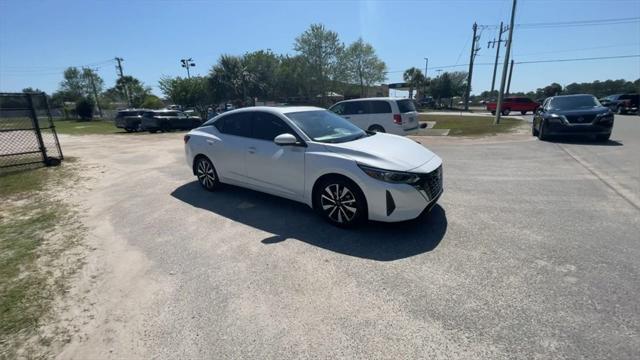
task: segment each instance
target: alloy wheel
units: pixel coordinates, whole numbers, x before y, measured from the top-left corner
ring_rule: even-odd
[[[204,159],[199,159],[196,169],[196,174],[200,183],[204,187],[208,189],[212,189],[216,182],[216,177],[215,172],[212,165],[208,160]]]
[[[337,184],[333,183],[325,187],[320,197],[320,204],[322,209],[328,217],[333,221],[340,224],[345,224],[353,221],[357,214],[356,198],[351,190],[342,184]]]

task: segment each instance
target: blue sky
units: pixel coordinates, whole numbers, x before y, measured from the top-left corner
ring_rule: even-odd
[[[475,1],[237,1],[56,1],[0,0],[0,91],[18,91],[30,85],[52,93],[62,79],[62,70],[67,66],[92,64],[103,78],[107,87],[113,86],[116,76],[114,56],[122,57],[125,74],[137,77],[159,94],[156,81],[163,76],[186,75],[179,65],[179,58],[192,57],[196,63],[195,74],[206,74],[222,53],[237,54],[267,48],[279,53],[293,54],[293,39],[312,23],[322,23],[339,34],[342,41],[348,43],[360,37],[371,43],[389,67],[388,82],[400,82],[403,69],[413,66],[424,68],[424,56],[429,58],[429,75],[436,75],[434,67],[468,63],[472,23],[495,25],[508,22],[511,0]],[[640,21],[631,23],[597,26],[515,29],[513,54],[516,61],[592,57],[640,54]],[[610,60],[516,65],[512,82],[512,91],[531,90],[556,81],[563,85],[574,82],[623,78],[633,80],[640,78],[640,57]],[[640,17],[640,0],[553,0],[519,0],[515,23],[521,24]],[[473,93],[490,89],[492,66],[479,65],[474,70]],[[496,36],[496,30],[482,30],[477,63],[493,62],[496,50],[487,48],[487,42]],[[463,66],[445,70],[468,70]]]

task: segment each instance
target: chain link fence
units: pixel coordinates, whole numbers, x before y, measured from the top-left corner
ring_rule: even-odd
[[[42,93],[0,93],[0,169],[37,164],[56,165],[64,158],[51,116],[46,95]]]

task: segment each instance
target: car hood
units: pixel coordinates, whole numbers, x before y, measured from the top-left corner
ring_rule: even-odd
[[[361,164],[382,169],[398,171],[409,171],[418,167],[428,162],[436,156],[434,153],[415,141],[405,137],[382,133],[378,133],[367,137],[343,143],[331,144],[324,144],[329,151],[343,155]]]
[[[607,107],[593,107],[595,108],[585,109],[565,110],[561,110],[551,109],[549,112],[554,114],[568,116],[575,116],[594,115],[609,112],[611,110]]]

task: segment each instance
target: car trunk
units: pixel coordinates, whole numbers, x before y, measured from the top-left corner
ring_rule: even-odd
[[[404,130],[412,130],[418,128],[419,123],[418,118],[418,113],[415,107],[413,100],[408,99],[404,100],[398,100],[397,103],[400,113],[402,121],[402,126]]]

